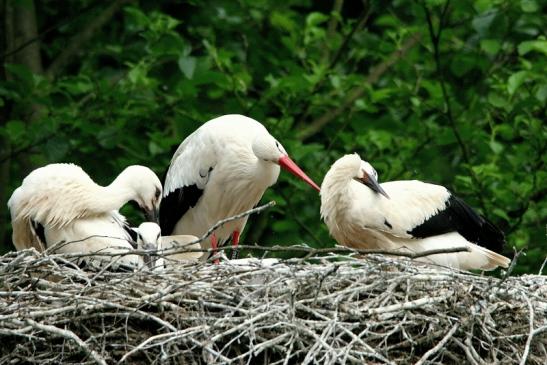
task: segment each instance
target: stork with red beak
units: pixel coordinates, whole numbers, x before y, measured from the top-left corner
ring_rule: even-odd
[[[281,167],[304,181],[319,192],[319,187],[291,160],[282,145],[257,121],[241,115],[224,115],[205,123],[182,142],[173,157],[165,179],[163,199],[160,208],[160,222],[162,234],[169,235],[189,234],[200,237],[211,227],[220,220],[236,215],[252,208],[258,203],[267,188],[277,181]],[[225,224],[214,232],[210,239],[202,242],[203,249],[216,248],[231,237],[233,246],[237,248],[239,237],[247,222],[246,217]]]
[[[511,260],[496,252],[501,251],[505,242],[504,234],[488,220],[477,213],[461,199],[455,196],[444,187],[415,180],[409,181],[395,181],[379,184],[377,171],[368,163],[355,154],[344,156],[335,162],[325,176],[321,188],[321,215],[327,225],[332,236],[341,244],[349,247],[361,249],[381,249],[408,252],[421,252],[436,249],[447,249],[465,246],[470,252],[444,253],[424,257],[418,260],[466,270],[473,269],[492,270],[499,266],[507,268]]]

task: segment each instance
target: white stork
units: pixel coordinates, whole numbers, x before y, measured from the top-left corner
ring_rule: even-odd
[[[162,236],[160,226],[152,222],[144,222],[135,230],[137,233],[137,247],[146,250],[156,250],[161,257],[154,263],[154,260],[145,257],[145,264],[152,268],[159,269],[175,267],[178,262],[198,261],[204,252],[182,252],[186,249],[201,249],[200,243],[191,244],[191,242],[199,240],[196,236],[188,235]]]
[[[173,157],[164,182],[164,196],[161,203],[160,214],[160,223],[163,234],[189,234],[201,237],[209,228],[222,219],[244,212],[257,204],[267,188],[276,182],[281,167],[303,180],[319,192],[319,187],[291,160],[282,145],[257,121],[241,115],[224,115],[205,123],[182,142]],[[227,241],[231,235],[233,247],[237,247],[239,236],[248,221],[246,217],[239,220],[230,222],[216,230],[209,240],[202,242],[202,247],[216,249],[218,244]]]
[[[98,253],[97,257],[90,261],[102,261],[100,253],[117,253],[133,249],[130,229],[118,209],[129,201],[135,201],[145,212],[148,218],[156,219],[162,190],[158,177],[148,168],[136,165],[127,167],[110,185],[104,187],[96,184],[80,167],[73,164],[51,164],[32,171],[23,181],[22,185],[14,191],[8,202],[11,215],[13,231],[13,242],[17,250],[33,247],[41,252],[55,244],[55,253]],[[133,265],[137,263],[138,257],[133,255],[119,257],[121,263]]]
[[[474,269],[491,270],[499,266],[507,268],[511,260],[493,251],[501,251],[505,241],[504,234],[488,220],[477,213],[461,199],[455,196],[444,187],[419,181],[395,181],[378,184],[378,174],[370,164],[363,160],[356,154],[346,155],[335,162],[325,176],[321,188],[321,215],[328,227],[331,235],[341,244],[352,248],[398,250],[408,252],[421,252],[434,249],[442,249],[456,247],[468,247],[471,252],[447,253],[428,256],[419,260],[466,270]]]

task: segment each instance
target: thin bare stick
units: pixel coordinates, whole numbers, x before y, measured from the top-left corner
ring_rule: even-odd
[[[186,335],[193,332],[197,332],[206,330],[208,326],[197,326],[199,327],[186,328],[186,329],[168,333],[156,335],[148,338],[130,351],[123,355],[121,359],[118,362],[118,364],[122,363],[127,360],[130,356],[144,348],[147,345],[155,341],[161,340],[167,338],[175,339]]]
[[[368,256],[364,259],[336,254],[305,259],[271,260],[249,259],[215,265],[200,263],[183,263],[159,270],[120,272],[88,272],[72,266],[64,255],[46,256],[30,249],[0,256],[0,333],[4,338],[0,351],[0,362],[50,362],[99,363],[89,353],[96,354],[109,363],[132,363],[141,358],[148,363],[204,363],[250,364],[256,362],[280,365],[288,363],[340,363],[425,364],[443,362],[480,364],[490,362],[514,364],[544,365],[545,348],[543,339],[547,331],[547,277],[535,275],[511,276],[502,280],[494,277],[444,269],[431,265],[419,265],[408,259],[382,255]]]
[[[268,203],[263,205],[249,210],[231,217],[222,220],[218,222],[214,225],[200,238],[198,240],[191,243],[190,244],[198,243],[204,240],[210,236],[215,230],[221,227],[225,224],[234,221],[248,216],[252,214],[259,213],[271,207],[275,206],[275,201],[271,201]]]
[[[90,349],[85,342],[80,339],[76,334],[69,330],[63,329],[50,325],[46,325],[38,323],[31,319],[26,319],[25,322],[34,328],[43,331],[48,332],[54,335],[59,336],[72,341],[77,345],[98,364],[103,365],[107,365],[106,361],[95,351]]]
[[[436,355],[435,354],[442,349],[454,334],[457,330],[459,327],[459,323],[456,323],[444,337],[432,348],[425,353],[420,359],[420,360],[415,363],[415,365],[420,365],[425,364],[425,363],[429,357]]]
[[[534,309],[527,295],[523,293],[523,296],[526,301],[528,306],[529,316],[529,333],[525,346],[521,360],[519,365],[525,365],[527,361],[529,352],[530,350],[531,343],[534,336]]]
[[[405,257],[413,259],[434,255],[441,254],[464,252],[469,252],[469,248],[464,246],[442,249],[437,249],[418,252],[407,252],[387,250],[377,249],[357,249],[339,246],[323,248],[314,248],[300,245],[284,246],[273,246],[267,247],[263,246],[243,245],[239,245],[239,249],[245,249],[253,251],[290,252],[302,252],[307,253],[307,258],[323,254],[331,253],[338,254],[359,254],[363,255],[378,254]],[[211,251],[209,250],[192,249],[188,252],[205,251]],[[229,249],[229,247],[221,247],[217,250],[224,250]]]
[[[93,37],[98,30],[113,17],[116,12],[124,5],[132,1],[133,0],[116,0],[111,3],[90,23],[82,27],[82,30],[73,36],[66,47],[64,47],[62,52],[57,56],[46,71],[46,75],[50,78],[55,78],[59,73],[81,49],[86,42]]]
[[[319,132],[323,127],[341,114],[346,110],[352,107],[355,101],[362,96],[366,89],[366,87],[377,82],[382,75],[393,65],[405,56],[407,52],[417,44],[420,38],[420,33],[415,33],[406,40],[402,47],[391,54],[386,60],[372,68],[363,85],[350,90],[346,99],[342,102],[340,106],[327,112],[317,119],[310,123],[308,127],[302,130],[298,134],[299,139],[304,140]]]
[[[169,254],[184,252],[211,252],[211,250],[193,249],[184,249],[184,248],[201,242],[208,238],[215,230],[221,227],[225,224],[248,216],[252,214],[259,213],[275,205],[275,201],[271,201],[268,203],[257,207],[219,221],[214,225],[200,238],[183,245],[181,250],[168,249]],[[129,250],[125,252],[110,253],[112,252],[96,252],[88,254],[69,254],[64,257],[77,257],[98,256],[107,257],[133,255],[148,255],[155,252],[155,253],[162,252],[162,250],[158,251],[150,250]],[[115,240],[119,240],[123,242],[127,242],[127,239],[116,237],[101,235],[92,235],[81,239],[70,241],[61,241],[56,243],[44,251],[47,254],[51,253],[60,248],[70,244],[82,242],[94,238],[107,238]]]

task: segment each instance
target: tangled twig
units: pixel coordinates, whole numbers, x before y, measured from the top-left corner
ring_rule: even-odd
[[[42,255],[32,249],[0,256],[0,364],[18,362],[125,363],[191,363],[212,364],[369,363],[387,364],[410,363],[426,364],[443,363],[511,363],[544,364],[547,344],[547,277],[533,275],[501,279],[445,269],[402,258],[369,254],[360,259],[335,255],[281,261],[249,259],[225,262],[219,265],[188,263],[159,271],[110,272],[105,270],[98,272],[82,271],[61,255]]]

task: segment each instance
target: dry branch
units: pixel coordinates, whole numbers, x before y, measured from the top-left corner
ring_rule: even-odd
[[[511,363],[544,364],[547,341],[547,277],[533,275],[500,279],[438,268],[408,259],[369,254],[363,259],[335,256],[279,261],[241,260],[224,262],[220,265],[189,263],[161,271],[95,272],[84,271],[70,264],[70,258],[28,250],[0,256],[0,363],[140,363],[262,364],[323,363],[431,364],[442,363]]]
[[[46,75],[53,80],[65,66],[66,67],[75,55],[82,50],[83,45],[96,34],[98,30],[112,18],[122,6],[132,1],[133,0],[116,0],[111,3],[89,23],[82,27],[82,29],[71,38],[67,45],[59,55],[53,61],[46,71]]]
[[[366,90],[366,86],[376,83],[383,74],[394,64],[405,56],[407,52],[417,44],[420,39],[420,34],[416,33],[409,37],[402,46],[402,47],[394,52],[384,61],[371,69],[370,72],[362,86],[356,87],[349,91],[347,96],[340,106],[332,110],[330,110],[315,120],[306,128],[301,131],[298,135],[299,139],[305,140],[319,131],[327,124],[336,118],[346,110],[352,107],[355,101],[361,97]]]

